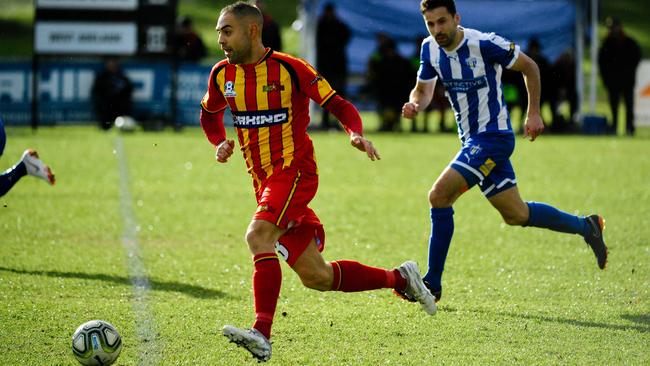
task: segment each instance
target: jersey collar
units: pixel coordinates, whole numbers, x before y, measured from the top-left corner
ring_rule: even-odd
[[[467,30],[462,27],[460,25],[457,30],[462,31],[462,37],[463,37],[455,48],[450,51],[448,51],[442,47],[441,47],[445,53],[450,54],[455,53],[458,49],[464,45],[467,40],[467,38],[465,34]]]

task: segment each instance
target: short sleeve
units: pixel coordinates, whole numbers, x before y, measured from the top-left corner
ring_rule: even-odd
[[[431,62],[431,42],[424,42],[421,47],[420,56],[420,63],[419,68],[417,74],[417,80],[424,82],[429,82],[434,80],[438,76],[436,71]]]
[[[224,68],[217,65],[212,69],[208,82],[208,88],[202,100],[201,101],[201,105],[204,110],[209,113],[216,113],[226,108],[227,103],[222,93],[217,84],[217,76],[220,71],[223,72]]]
[[[511,68],[519,56],[520,50],[519,46],[513,42],[493,33],[490,33],[485,41],[481,41],[481,48],[484,55],[490,62],[499,64],[506,68]]]

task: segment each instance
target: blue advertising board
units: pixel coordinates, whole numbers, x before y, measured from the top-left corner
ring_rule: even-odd
[[[96,120],[94,113],[91,92],[95,76],[103,67],[102,62],[43,62],[41,66],[38,90],[40,123],[45,124],[88,123]],[[170,115],[170,90],[171,66],[166,62],[144,62],[134,61],[122,63],[124,72],[134,84],[133,100],[134,104],[134,118],[142,120],[163,118]],[[0,114],[7,125],[29,125],[31,121],[31,62],[0,62]],[[200,101],[207,88],[207,80],[211,67],[192,64],[180,64],[177,76],[178,87],[176,95],[177,111],[177,122],[184,125],[198,125]]]

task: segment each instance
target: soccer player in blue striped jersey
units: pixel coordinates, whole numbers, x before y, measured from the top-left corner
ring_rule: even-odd
[[[604,219],[598,215],[583,217],[569,214],[544,203],[523,201],[519,193],[514,171],[510,161],[515,139],[503,94],[501,79],[503,68],[522,72],[525,81],[528,97],[528,107],[525,124],[525,135],[532,141],[545,129],[540,113],[540,74],[536,63],[519,49],[518,45],[494,33],[486,33],[459,26],[460,18],[453,0],[422,0],[420,9],[431,36],[424,40],[421,47],[421,58],[416,85],[402,111],[404,117],[413,118],[431,102],[436,81],[444,84],[447,96],[454,111],[462,148],[437,179],[429,193],[431,209],[431,235],[429,245],[428,273],[422,278],[438,301],[442,290],[441,277],[454,229],[452,205],[460,195],[477,184],[486,198],[500,213],[507,224],[512,225],[540,227],[562,232],[582,235],[595,254],[599,268],[604,269],[607,261],[607,248],[603,239]]]

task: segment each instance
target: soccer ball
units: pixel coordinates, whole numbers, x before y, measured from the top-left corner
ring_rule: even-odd
[[[78,327],[72,336],[72,350],[75,357],[82,365],[110,365],[115,362],[119,355],[122,347],[122,341],[120,336],[115,327],[110,323],[100,320],[93,320],[83,324]]]
[[[132,117],[124,115],[126,116],[120,116],[116,117],[114,123],[117,129],[123,132],[134,132],[137,127],[137,123]]]

